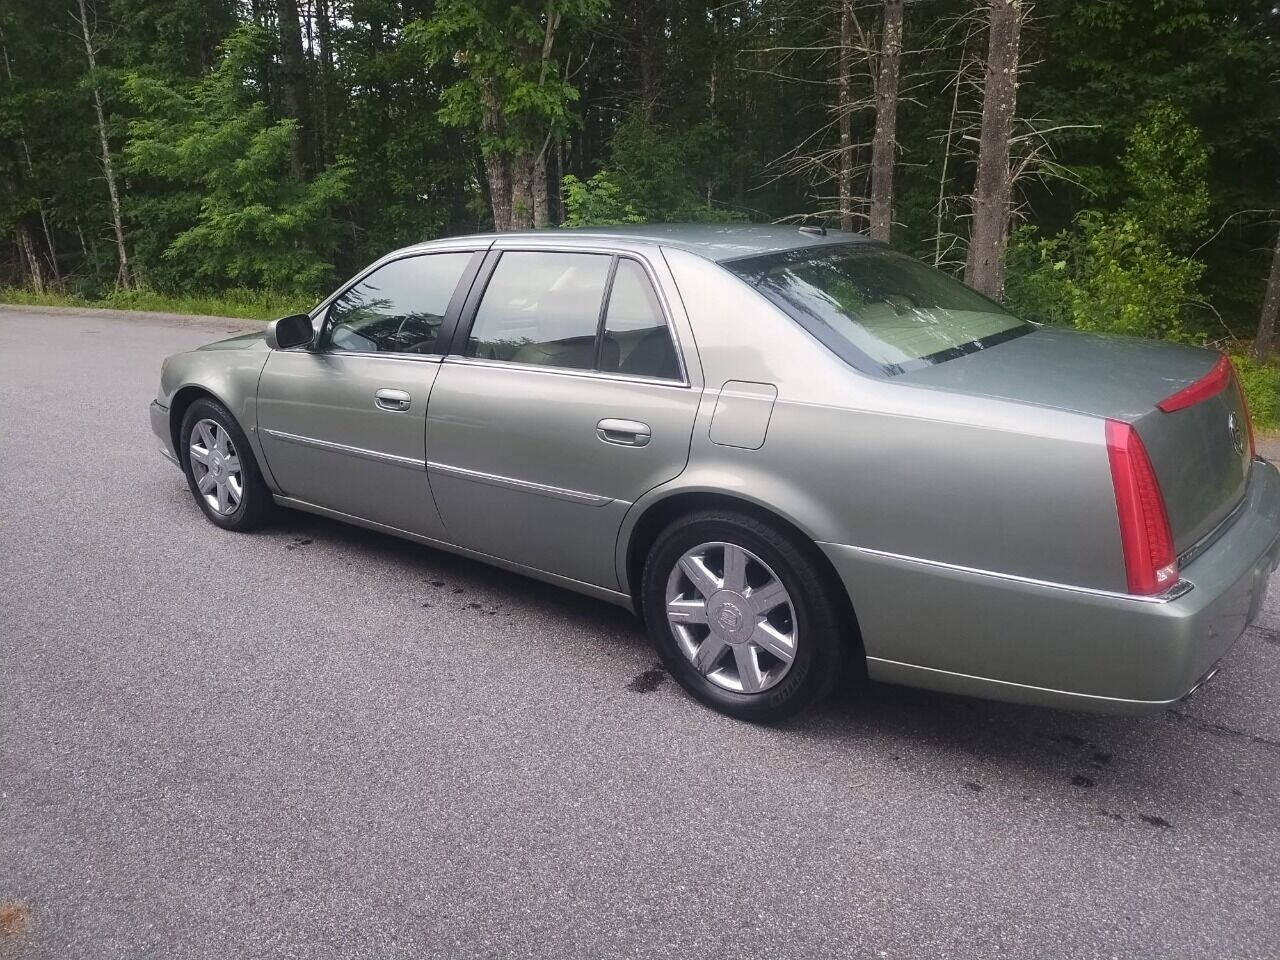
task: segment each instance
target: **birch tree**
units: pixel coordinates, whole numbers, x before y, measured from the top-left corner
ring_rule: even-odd
[[[125,290],[131,289],[131,277],[124,233],[119,193],[110,148],[100,85],[98,81],[96,55],[86,0],[78,0],[79,18],[77,22],[82,35],[89,72],[89,80],[95,111],[97,131],[99,136],[103,174],[107,185],[117,250],[117,286]]]

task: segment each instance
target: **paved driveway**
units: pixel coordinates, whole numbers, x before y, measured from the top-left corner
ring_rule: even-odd
[[[176,470],[155,453],[146,415],[163,355],[230,332],[230,326],[0,311],[0,646],[4,660],[4,736],[0,767],[0,899],[19,906],[0,918],[0,956],[9,957],[885,957],[1274,957],[1280,954],[1280,589],[1207,690],[1167,713],[1136,720],[1067,714],[880,687],[779,727],[752,727],[701,709],[661,674],[637,624],[615,608],[430,550],[299,514],[258,535],[224,534],[202,519]]]

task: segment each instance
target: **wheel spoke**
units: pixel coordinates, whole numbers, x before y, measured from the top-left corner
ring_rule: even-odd
[[[227,473],[238,473],[240,469],[240,464],[238,458],[234,454],[224,459],[223,466]]]
[[[790,637],[783,634],[766,621],[762,621],[757,626],[752,636],[751,641],[784,662],[789,663],[793,660],[795,653]]]
[[[226,481],[226,485],[230,496],[232,507],[238,505],[242,497],[242,486],[238,476],[229,476]]]
[[[225,429],[219,428],[215,428],[214,439],[214,448],[218,453],[225,454],[227,451],[227,433]]]
[[[733,650],[742,689],[744,693],[754,693],[760,691],[763,685],[763,676],[760,670],[756,655],[755,648],[749,644],[742,644],[734,646]]]
[[[190,454],[192,461],[200,464],[207,465],[209,461],[209,450],[193,443],[190,448]]]
[[[745,595],[757,616],[763,616],[776,607],[789,599],[787,592],[779,580],[775,579],[760,587],[749,590]]]
[[[223,513],[227,512],[229,507],[227,483],[223,481],[217,483],[217,508],[218,512]]]
[[[215,478],[210,473],[206,473],[197,480],[197,486],[201,493],[207,494],[212,491],[216,484]]]
[[[700,594],[705,598],[709,598],[721,587],[721,583],[707,567],[702,557],[686,554],[680,561],[680,567]]]
[[[196,427],[206,452],[211,451],[215,449],[214,439],[212,435],[207,421],[203,421]]]
[[[746,576],[747,554],[742,548],[731,544],[725,544],[723,551],[723,576],[721,586],[725,589],[731,590],[741,593],[746,589]]]
[[[693,665],[704,675],[710,672],[729,645],[723,639],[712,632],[701,643],[693,657]]]
[[[670,622],[674,623],[697,624],[707,624],[707,606],[705,600],[699,599],[676,599],[669,602],[667,606],[667,615]]]

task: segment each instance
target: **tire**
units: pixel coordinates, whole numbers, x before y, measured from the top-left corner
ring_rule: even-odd
[[[831,692],[843,667],[846,632],[855,630],[847,613],[847,602],[814,552],[815,548],[775,524],[731,510],[708,510],[677,519],[657,537],[646,560],[641,585],[644,619],[651,639],[669,672],[684,688],[708,706],[740,719],[761,722],[783,719],[815,705]],[[728,547],[745,555],[742,575],[724,569],[731,563]],[[786,592],[786,602],[772,608],[776,580]],[[746,585],[742,590],[723,589],[734,582]],[[668,601],[672,598],[675,621],[668,617]],[[694,570],[704,586],[700,590],[689,571]],[[694,660],[711,661],[699,668]],[[779,642],[790,634],[790,645]],[[762,616],[771,630],[765,634]],[[770,607],[764,615],[756,608]]]
[[[203,397],[194,401],[185,413],[179,433],[181,462],[192,494],[198,506],[210,521],[223,529],[246,532],[261,526],[273,512],[274,502],[261,474],[249,442],[233,416],[219,401]],[[210,436],[214,439],[212,451],[207,441]],[[239,496],[235,497],[236,484],[238,480]],[[218,509],[223,502],[226,510]],[[239,471],[232,469],[233,462]]]

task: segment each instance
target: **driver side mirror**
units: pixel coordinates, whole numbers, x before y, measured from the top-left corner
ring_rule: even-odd
[[[308,344],[312,341],[314,333],[310,316],[306,314],[295,314],[274,320],[266,327],[265,342],[270,349],[287,349]]]

